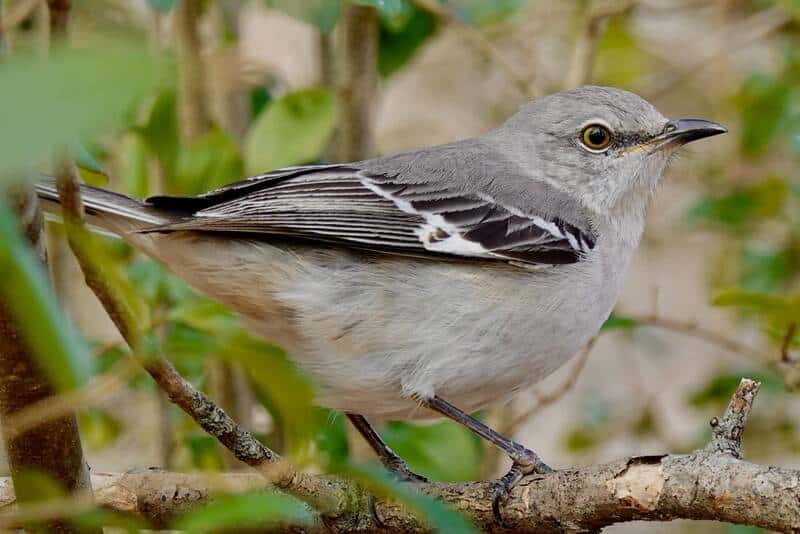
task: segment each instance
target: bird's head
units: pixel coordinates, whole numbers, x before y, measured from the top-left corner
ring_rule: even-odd
[[[668,119],[649,103],[637,95],[620,89],[594,86],[584,87],[551,95],[526,105],[497,131],[504,141],[515,146],[514,153],[525,153],[525,165],[543,178],[577,196],[588,208],[600,213],[616,212],[623,210],[643,211],[662,174],[671,154],[686,143],[726,132],[725,128],[717,123],[698,119]]]

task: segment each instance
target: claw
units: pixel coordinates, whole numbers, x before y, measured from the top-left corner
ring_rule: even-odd
[[[501,526],[505,528],[509,528],[502,516],[500,506],[500,501],[508,495],[508,491],[523,477],[523,470],[521,466],[517,464],[513,464],[510,470],[501,478],[495,484],[492,491],[492,508],[495,521]]]
[[[404,461],[399,458],[391,460],[384,463],[385,467],[401,482],[414,483],[427,483],[430,481],[425,477],[417,474],[410,470],[410,469]]]
[[[513,465],[507,473],[495,483],[492,493],[492,508],[495,521],[501,526],[505,528],[510,528],[505,522],[501,513],[501,500],[507,497],[508,493],[525,475],[533,473],[543,474],[555,471],[547,465],[532,451],[523,448],[518,454],[514,461]]]

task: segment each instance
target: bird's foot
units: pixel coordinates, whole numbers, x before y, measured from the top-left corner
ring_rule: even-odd
[[[522,446],[518,446],[511,454],[513,464],[510,470],[501,478],[495,482],[492,492],[492,508],[495,521],[502,526],[507,526],[502,517],[500,509],[503,500],[507,497],[510,490],[526,475],[534,473],[543,474],[555,471],[544,463],[536,453]]]
[[[389,470],[398,481],[407,483],[416,484],[427,483],[430,481],[425,477],[414,473],[402,459],[396,456],[392,458],[387,458],[383,463],[385,467]]]

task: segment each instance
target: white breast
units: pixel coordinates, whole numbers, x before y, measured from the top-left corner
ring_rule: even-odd
[[[536,271],[499,264],[434,262],[410,258],[370,257],[335,249],[287,248],[221,237],[180,234],[150,234],[136,238],[137,244],[195,287],[244,315],[258,334],[284,345],[293,357],[315,375],[324,388],[320,401],[330,407],[379,418],[400,419],[431,416],[426,410],[419,410],[412,396],[437,394],[468,411],[504,400],[522,388],[544,378],[568,360],[598,330],[617,300],[631,252],[599,244],[585,261]]]

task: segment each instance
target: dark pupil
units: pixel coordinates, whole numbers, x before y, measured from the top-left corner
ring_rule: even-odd
[[[598,127],[594,127],[589,130],[588,136],[589,142],[593,145],[601,145],[605,143],[607,139],[606,131]]]

